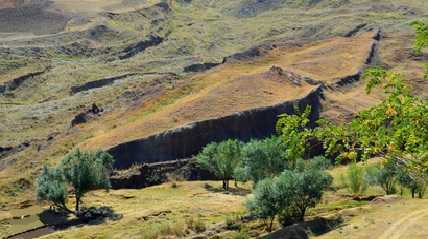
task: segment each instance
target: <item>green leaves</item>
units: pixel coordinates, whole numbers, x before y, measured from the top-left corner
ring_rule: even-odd
[[[428,47],[428,25],[421,21],[415,21],[411,23],[411,25],[415,31],[416,35],[416,37],[413,46],[413,50],[415,54],[421,54],[423,48]]]
[[[295,161],[300,158],[304,157],[308,145],[308,141],[312,134],[312,130],[308,128],[310,121],[309,117],[311,113],[311,107],[307,106],[303,112],[299,114],[299,109],[296,109],[297,114],[290,115],[286,114],[280,115],[277,124],[276,128],[278,133],[283,143],[286,150],[286,158],[289,160]]]
[[[37,198],[40,200],[44,200],[48,201],[52,203],[57,207],[65,209],[66,202],[68,193],[67,190],[67,186],[64,178],[61,171],[55,168],[51,169],[45,166],[42,171],[42,174],[38,177],[37,182]]]
[[[277,137],[272,137],[261,140],[254,140],[244,145],[242,153],[242,162],[241,166],[245,173],[246,179],[250,179],[256,182],[261,180],[266,177],[271,177],[275,176],[279,174],[284,170],[289,167],[290,162],[287,159],[286,151],[287,149],[281,139]]]
[[[376,87],[381,87],[386,95],[386,99],[378,105],[368,110],[359,113],[357,117],[347,124],[334,124],[325,120],[319,120],[320,128],[315,130],[315,135],[323,142],[327,155],[336,157],[340,160],[345,159],[349,161],[355,161],[358,157],[367,158],[378,155],[389,154],[399,151],[413,153],[418,152],[422,152],[428,149],[428,109],[428,105],[426,101],[418,97],[411,95],[409,87],[404,81],[403,77],[399,74],[382,69],[378,68],[370,68],[364,73],[364,78],[367,82],[367,92],[369,93]]]
[[[214,142],[207,145],[200,154],[198,154],[196,158],[199,164],[204,168],[210,171],[220,178],[224,180],[224,184],[223,186],[225,190],[228,190],[228,181],[233,178],[234,173],[240,163],[241,159],[241,153],[242,143],[236,140],[228,140],[218,143]]]
[[[37,195],[40,200],[46,200],[51,202],[56,206],[69,211],[65,205],[68,192],[68,186],[72,187],[76,198],[76,213],[79,213],[79,208],[80,198],[86,193],[91,190],[104,188],[105,189],[110,189],[110,182],[109,178],[112,165],[114,158],[106,152],[102,151],[87,151],[83,152],[78,149],[76,149],[65,156],[58,168],[52,168],[44,167],[42,173],[37,180]]]

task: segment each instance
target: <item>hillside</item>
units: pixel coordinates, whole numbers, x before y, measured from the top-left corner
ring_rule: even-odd
[[[384,97],[379,90],[368,96],[360,78],[364,69],[371,65],[382,65],[388,69],[403,72],[417,95],[428,99],[428,87],[423,78],[426,55],[414,56],[411,51],[414,33],[409,25],[413,20],[428,20],[428,4],[419,0],[303,0],[299,1],[283,0],[175,0],[169,1],[147,0],[85,0],[76,2],[67,0],[0,0],[0,210],[6,212],[35,202],[35,180],[44,164],[55,165],[67,153],[74,148],[107,150],[117,158],[116,168],[124,169],[136,164],[188,158],[198,153],[207,143],[233,137],[247,141],[253,138],[261,138],[274,134],[277,114],[295,112],[294,104],[312,106],[311,123],[320,117],[326,117],[336,122],[346,122],[362,111],[380,102]]]

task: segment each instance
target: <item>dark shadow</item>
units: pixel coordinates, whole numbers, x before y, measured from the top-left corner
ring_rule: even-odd
[[[228,191],[227,191],[222,188],[218,187],[214,187],[208,184],[206,184],[205,187],[206,190],[210,192],[217,193],[230,194],[240,196],[245,196],[251,194],[251,190],[243,188],[237,187],[230,187]]]
[[[83,208],[82,210],[83,212],[79,217],[82,222],[87,224],[90,225],[98,225],[104,223],[107,219],[116,221],[122,219],[123,215],[115,212],[114,211],[111,207],[104,206],[102,207],[97,207]]]
[[[308,221],[295,224],[281,229],[260,238],[263,239],[309,239],[309,235],[313,235],[318,236],[324,234],[337,228],[343,223],[343,219],[341,217],[333,218],[323,218],[315,218]]]
[[[53,226],[63,224],[68,222],[69,215],[67,213],[63,212],[58,212],[53,210],[47,209],[49,210],[45,210],[39,214],[38,215],[39,218],[41,222],[45,225],[49,226]]]

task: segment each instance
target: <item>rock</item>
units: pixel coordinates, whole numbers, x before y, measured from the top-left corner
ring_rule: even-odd
[[[390,203],[398,200],[401,198],[397,195],[387,195],[383,196],[377,197],[370,202],[376,204],[385,203]]]
[[[194,64],[184,67],[184,72],[188,73],[189,72],[202,72],[210,69],[220,64],[221,63],[196,63],[198,64]]]
[[[165,40],[161,37],[156,35],[149,35],[148,39],[143,40],[134,44],[130,45],[124,49],[119,57],[120,60],[130,58],[144,51],[149,47],[155,46],[160,44]]]
[[[91,107],[91,108],[84,112],[78,113],[71,121],[70,126],[71,128],[76,126],[76,125],[88,122],[90,119],[95,118],[99,116],[99,114],[103,112],[103,109],[98,107],[94,102]]]

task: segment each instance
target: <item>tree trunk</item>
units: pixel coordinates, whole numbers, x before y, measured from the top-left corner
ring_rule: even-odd
[[[223,189],[227,191],[227,184],[226,180],[223,180],[223,186],[222,184]]]
[[[75,208],[76,215],[78,215],[80,211],[80,196],[76,195],[75,197],[76,201]]]
[[[268,232],[271,232],[272,230],[273,224],[273,220],[274,222],[275,217],[271,217],[270,220],[269,227],[268,228]]]
[[[304,222],[305,215],[306,209],[307,208],[302,208],[301,210],[300,221]]]
[[[238,182],[235,178],[234,183],[236,188],[238,188]]]
[[[229,180],[226,180],[226,191],[229,191]]]
[[[415,189],[413,187],[411,190],[412,198],[416,197],[415,196]]]

